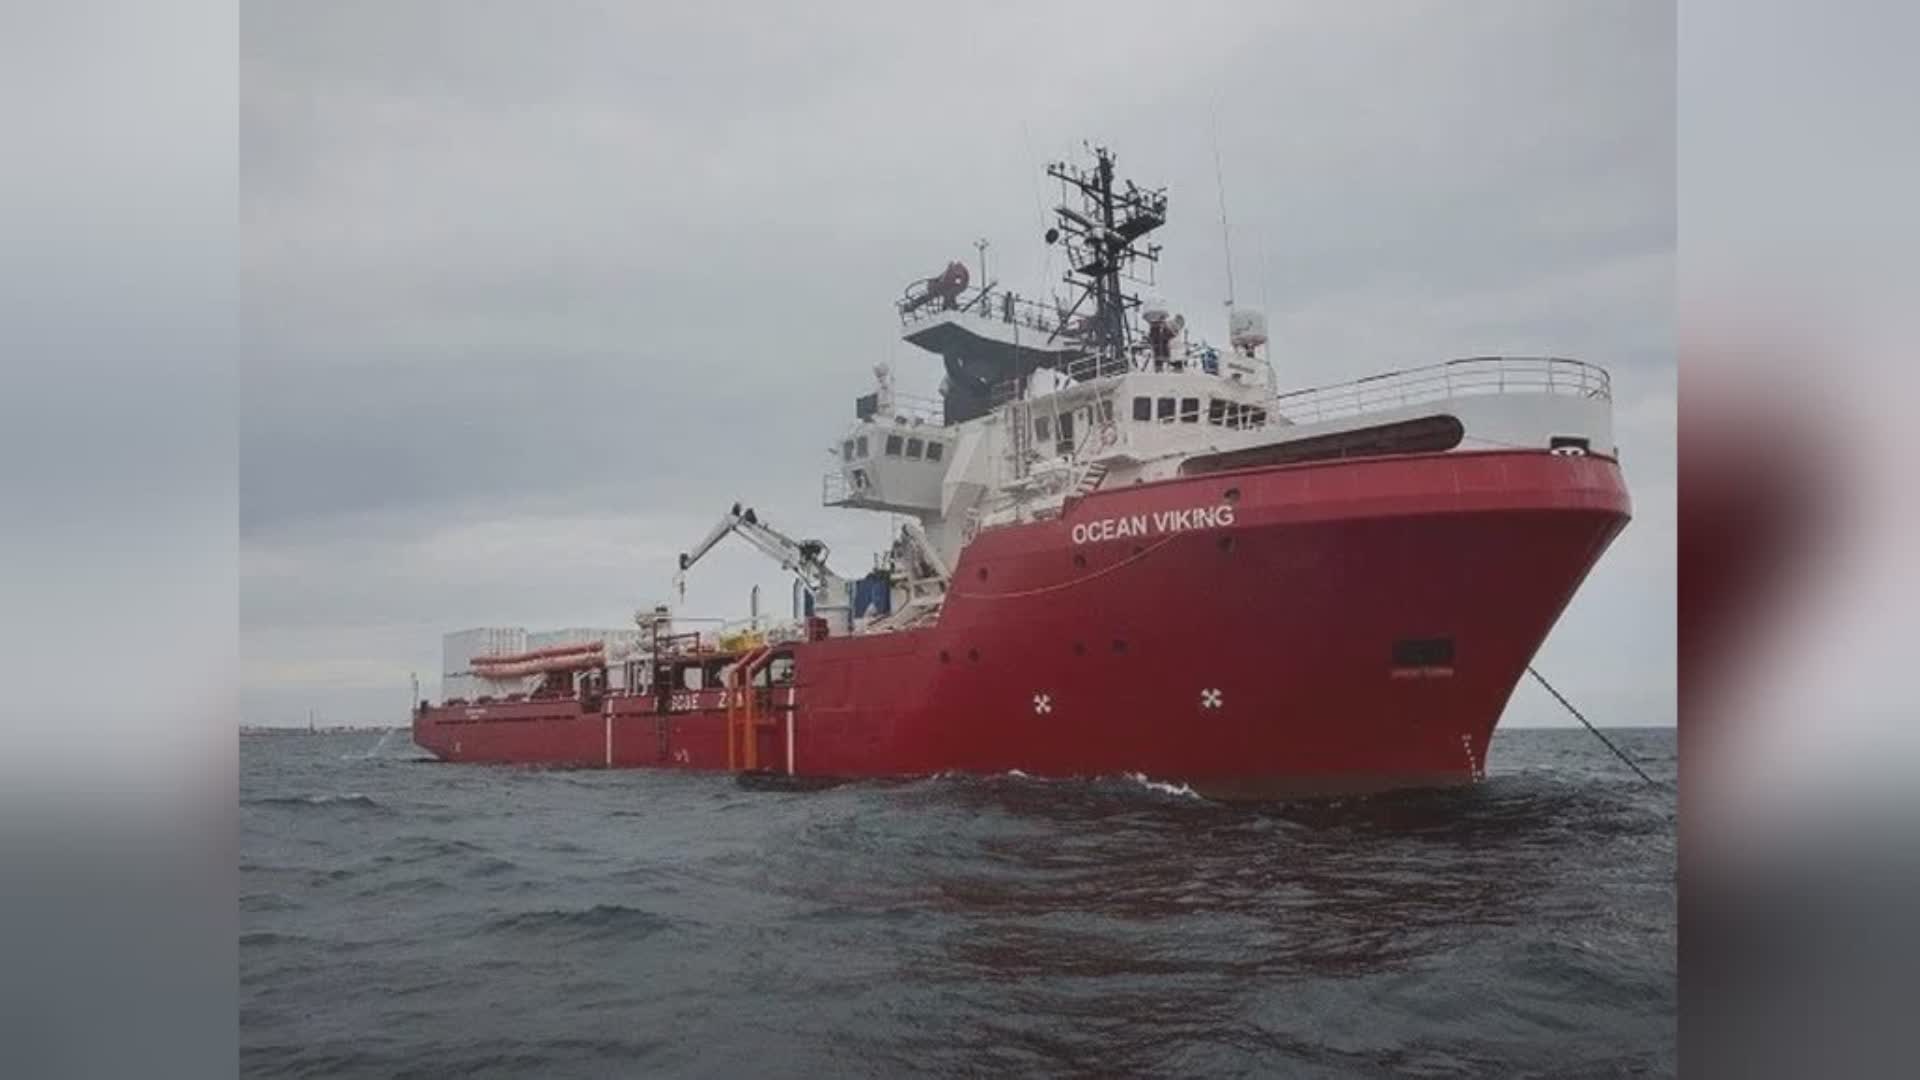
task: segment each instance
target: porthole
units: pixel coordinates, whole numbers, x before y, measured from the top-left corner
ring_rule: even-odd
[[[1222,497],[1228,504],[1237,503],[1241,495],[1240,489],[1236,487],[1232,487],[1225,490]]]

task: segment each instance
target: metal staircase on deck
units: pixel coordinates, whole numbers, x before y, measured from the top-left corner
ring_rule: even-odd
[[[1090,464],[1081,472],[1068,497],[1070,499],[1081,498],[1091,493],[1099,487],[1107,474],[1109,467],[1105,461],[1097,461]]]

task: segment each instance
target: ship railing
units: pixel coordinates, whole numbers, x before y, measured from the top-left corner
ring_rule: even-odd
[[[901,421],[920,424],[931,423],[944,424],[944,402],[935,397],[894,392],[891,398],[890,407],[884,415],[876,415],[874,419]]]
[[[1187,372],[1219,376],[1225,373],[1229,357],[1219,349],[1197,342],[1176,348],[1169,357],[1153,357],[1150,345],[1140,342],[1129,348],[1124,359],[1101,353],[1091,353],[1076,356],[1065,363],[1047,368],[1065,376],[1070,383],[1078,383],[1132,372],[1173,373]],[[1028,396],[1025,378],[1015,378],[998,382],[992,389],[991,402],[995,407]]]
[[[910,287],[909,294],[895,303],[903,326],[910,326],[942,316],[959,313],[1000,322],[1034,331],[1042,340],[1051,335],[1060,324],[1058,313],[1051,307],[989,284],[984,287],[968,287],[949,300],[925,297],[924,286],[917,292]]]
[[[1066,376],[1068,384],[1075,384],[1097,378],[1123,374],[1133,369],[1126,363],[1107,357],[1086,356],[1075,359],[1064,365],[1042,369]],[[995,408],[1015,401],[1037,396],[1029,387],[1030,376],[1000,380],[991,387],[990,404]]]
[[[1281,393],[1273,399],[1271,409],[1295,424],[1311,423],[1466,396],[1513,394],[1552,394],[1611,400],[1610,377],[1604,369],[1578,360],[1555,357],[1473,357],[1423,367],[1379,374],[1345,383]]]
[[[874,489],[866,464],[847,469],[834,469],[823,474],[821,486],[823,506],[838,506],[856,503],[873,495]]]

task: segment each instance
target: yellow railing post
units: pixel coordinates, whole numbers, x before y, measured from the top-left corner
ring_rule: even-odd
[[[752,691],[752,671],[754,659],[758,652],[757,648],[748,653],[741,665],[740,678],[740,693],[742,697],[742,711],[743,769],[753,771],[757,769],[757,732],[754,726],[754,705]]]

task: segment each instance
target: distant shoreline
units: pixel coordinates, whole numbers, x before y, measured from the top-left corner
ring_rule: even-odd
[[[407,730],[404,725],[333,725],[316,727],[268,725],[242,725],[239,729],[240,736],[298,736],[361,733],[380,733]]]

